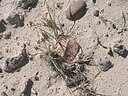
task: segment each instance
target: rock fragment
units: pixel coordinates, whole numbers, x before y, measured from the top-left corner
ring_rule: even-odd
[[[8,58],[6,59],[5,64],[4,71],[7,72],[12,72],[20,68],[26,64],[28,63],[28,56],[26,52],[26,48],[24,47],[20,55],[19,53],[19,56],[10,58]]]
[[[116,42],[113,47],[113,51],[118,54],[122,56],[124,55],[127,50],[126,50],[125,46],[118,42]]]
[[[23,8],[24,9],[33,8],[37,5],[38,1],[39,0],[19,0],[19,5],[18,6]]]
[[[0,24],[0,33],[5,31],[6,30],[6,26],[5,25],[2,21],[1,19]]]
[[[101,70],[105,72],[109,70],[109,69],[113,67],[113,65],[110,60],[106,57],[101,59],[100,59],[98,63],[99,63],[100,67]]]
[[[108,55],[113,56],[113,52],[111,47],[109,47],[108,50]]]
[[[68,18],[70,20],[74,21],[79,19],[84,16],[85,12],[86,14],[87,8],[85,7],[87,7],[86,3],[82,0],[79,0],[75,2],[71,5],[69,7],[66,11],[66,18]]]
[[[24,17],[22,15],[16,14],[15,13],[13,14],[8,16],[6,19],[9,23],[9,24],[14,25],[14,28],[21,27],[25,26],[24,25]]]
[[[23,91],[21,96],[31,96],[31,90],[33,85],[33,81],[30,79],[28,79],[25,83],[25,87]]]

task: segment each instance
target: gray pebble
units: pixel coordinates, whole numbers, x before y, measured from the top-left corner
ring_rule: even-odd
[[[110,60],[106,57],[101,59],[100,59],[98,63],[99,63],[100,67],[101,70],[105,72],[109,70],[109,69],[113,67],[113,65]]]
[[[5,19],[12,25],[14,25],[14,28],[16,28],[20,26],[20,27],[24,26],[24,19],[22,15],[16,14],[14,13],[10,15]]]
[[[5,31],[6,30],[6,26],[4,25],[2,21],[0,21],[0,33]]]
[[[117,42],[117,43],[114,44],[113,49],[114,52],[122,56],[123,56],[126,50],[125,46]]]

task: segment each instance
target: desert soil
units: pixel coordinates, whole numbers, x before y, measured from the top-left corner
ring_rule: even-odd
[[[20,7],[17,7],[19,0],[0,0],[0,19],[6,20],[7,17],[11,14],[17,13],[24,16],[24,25],[14,28],[14,25],[8,24],[10,23],[5,24],[6,29],[2,32],[0,32],[0,65],[2,70],[5,64],[5,60],[8,58],[17,56],[21,51],[23,47],[23,44],[26,44],[27,53],[33,55],[33,59],[29,60],[29,62],[18,71],[11,73],[4,72],[4,69],[0,74],[0,94],[4,92],[9,96],[20,96],[23,91],[24,91],[26,82],[31,79],[33,82],[30,96],[79,96],[77,91],[74,92],[66,86],[65,81],[61,78],[52,70],[48,64],[44,59],[44,52],[39,50],[35,50],[35,46],[40,46],[44,51],[44,45],[39,42],[41,38],[40,31],[39,29],[44,29],[50,32],[50,30],[44,27],[42,23],[42,18],[46,18],[48,11],[46,6],[46,2],[52,10],[54,3],[55,5],[55,9],[57,18],[59,19],[61,24],[64,24],[63,29],[65,34],[69,34],[77,41],[82,48],[85,54],[93,54],[93,62],[95,66],[89,66],[88,68],[90,76],[93,77],[100,71],[100,74],[94,79],[92,87],[96,93],[102,94],[106,96],[128,96],[128,57],[127,55],[124,57],[114,53],[114,57],[107,54],[108,50],[97,44],[97,35],[101,43],[106,46],[113,48],[114,43],[117,41],[121,41],[121,42],[128,50],[128,22],[127,24],[128,18],[128,0],[96,0],[95,4],[92,0],[85,0],[88,9],[86,13],[83,17],[76,21],[75,25],[70,33],[68,33],[74,22],[67,19],[65,15],[65,11],[66,11],[69,5],[77,0],[39,0],[36,6],[29,11],[29,9],[24,9]],[[106,56],[111,61],[114,66],[105,72],[100,70],[98,64],[98,60],[103,58]],[[99,16],[94,16],[95,10],[99,10]],[[7,37],[8,34],[11,34],[11,36]],[[6,96],[5,94],[0,96]]]

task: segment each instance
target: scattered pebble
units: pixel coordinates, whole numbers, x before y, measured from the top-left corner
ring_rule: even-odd
[[[108,55],[113,56],[113,53],[111,48],[112,47],[108,48]]]
[[[6,30],[6,26],[4,25],[2,21],[0,21],[0,33],[5,31]]]
[[[2,91],[1,96],[9,96],[4,92],[3,93]]]
[[[31,79],[27,79],[29,80],[26,80],[24,87],[24,89],[22,93],[23,94],[25,94],[22,96],[26,95],[24,96],[30,96],[32,87],[33,85],[33,81]]]
[[[113,51],[118,54],[122,56],[125,54],[126,50],[125,46],[120,43],[116,42],[113,47]]]
[[[61,3],[56,3],[56,7],[60,9],[61,10],[63,6],[64,3],[63,2]]]
[[[113,29],[117,29],[116,28],[115,24],[112,24]]]
[[[74,21],[80,19],[82,17],[83,17],[87,10],[86,6],[87,6],[85,2],[83,0],[79,0],[75,2],[71,5],[69,7],[66,11],[66,17],[70,20]]]
[[[26,48],[23,48],[21,53],[16,57],[8,58],[6,59],[5,64],[4,71],[7,72],[13,72],[18,69],[22,67],[28,63],[29,62],[27,53],[26,52]]]
[[[11,91],[15,91],[15,88],[11,88]]]
[[[36,7],[36,6],[38,2],[38,0],[19,0],[18,8],[19,7],[20,7],[24,9],[28,9],[28,8],[32,9],[32,8]]]
[[[21,27],[25,26],[24,25],[24,17],[21,15],[13,13],[14,14],[9,15],[6,19],[9,23],[9,24],[14,25],[14,28],[16,28],[20,26]]]
[[[93,14],[94,14],[94,16],[98,17],[99,15],[99,10],[95,10]]]
[[[113,67],[113,66],[110,60],[106,57],[99,60],[101,61],[98,62],[100,66],[100,69],[105,72],[109,70],[109,69]]]

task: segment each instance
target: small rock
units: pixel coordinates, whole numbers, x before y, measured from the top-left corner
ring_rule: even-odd
[[[109,69],[113,67],[112,63],[110,61],[107,57],[104,58],[99,60],[101,61],[97,62],[99,63],[100,67],[101,70],[105,72],[109,70]]]
[[[75,2],[71,5],[69,7],[66,11],[66,17],[70,20],[74,21],[80,19],[82,17],[83,17],[87,10],[86,6],[87,6],[85,2],[83,0],[79,0]]]
[[[4,92],[3,93],[2,91],[1,96],[9,96]]]
[[[11,32],[4,34],[4,38],[6,39],[10,39],[11,35]]]
[[[15,91],[15,88],[11,88],[11,91]]]
[[[62,5],[65,3],[57,3],[56,6],[58,8],[61,10],[62,9]]]
[[[117,29],[116,28],[115,24],[112,24],[113,29]]]
[[[20,26],[20,27],[24,26],[24,18],[21,14],[21,16],[18,14],[13,13],[13,14],[8,16],[6,19],[12,26],[13,24],[15,29],[16,28]]]
[[[93,14],[94,14],[94,16],[98,17],[99,15],[99,10],[95,10]]]
[[[5,31],[6,30],[6,26],[4,25],[2,21],[0,21],[0,33]]]
[[[116,42],[113,47],[113,51],[118,54],[122,56],[125,54],[126,50],[125,46],[120,43]]]
[[[111,48],[108,48],[108,55],[113,56],[113,53]]]
[[[23,48],[21,53],[16,57],[8,58],[6,59],[5,64],[4,71],[7,72],[13,72],[18,69],[24,66],[29,62],[28,58],[28,54],[26,52],[26,48],[24,45],[24,48]]]
[[[38,1],[39,0],[19,0],[19,2],[18,6],[24,9],[26,9],[31,8],[31,9],[35,7],[37,5]]]
[[[22,96],[30,96],[32,87],[33,85],[33,81],[31,79],[27,79],[29,80],[26,80],[23,92],[21,93],[25,95]]]

